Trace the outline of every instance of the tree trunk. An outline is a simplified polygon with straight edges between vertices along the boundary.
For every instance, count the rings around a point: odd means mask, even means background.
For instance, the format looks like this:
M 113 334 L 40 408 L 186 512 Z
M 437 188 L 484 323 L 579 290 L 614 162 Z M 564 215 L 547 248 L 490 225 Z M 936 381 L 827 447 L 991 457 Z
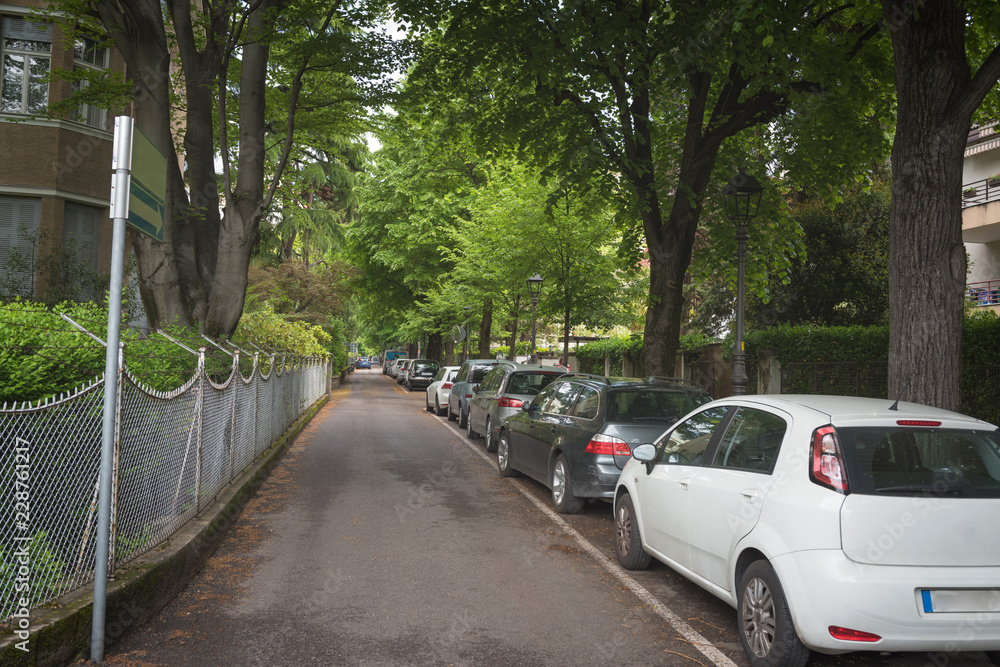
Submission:
M 509 349 L 507 358 L 513 361 L 515 357 L 520 310 L 519 312 L 520 294 L 515 295 L 513 305 L 511 309 L 511 315 L 509 332 L 508 345 Z
M 890 255 L 889 270 L 890 332 L 888 384 L 889 396 L 954 410 L 961 408 L 961 346 L 966 268 L 966 257 L 962 237 L 961 188 L 963 154 L 973 112 L 981 100 L 970 97 L 973 93 L 964 40 L 966 14 L 962 3 L 934 0 L 921 4 L 918 15 L 908 16 L 902 12 L 906 3 L 886 0 L 882 4 L 892 35 L 897 93 L 897 127 L 892 153 L 893 184 L 890 217 Z
M 483 314 L 480 326 L 479 334 L 478 349 L 479 358 L 490 358 L 491 333 L 493 316 L 492 318 L 493 303 L 491 298 L 486 298 L 483 304 Z
M 187 197 L 171 133 L 170 98 L 171 92 L 169 70 L 170 58 L 160 3 L 153 0 L 137 0 L 131 3 L 99 2 L 94 5 L 98 15 L 109 34 L 115 38 L 117 47 L 126 62 L 132 83 L 136 125 L 167 158 L 164 240 L 160 242 L 129 228 L 128 232 L 135 250 L 140 281 L 140 294 L 150 326 L 154 329 L 173 324 L 188 326 L 194 322 L 191 310 L 185 306 L 189 296 L 182 287 L 183 252 L 176 254 L 189 239 L 189 229 L 185 224 Z
M 425 357 L 440 363 L 444 355 L 443 352 L 443 337 L 441 333 L 438 332 L 429 334 L 427 350 Z
M 243 45 L 239 103 L 239 149 L 236 187 L 226 207 L 219 233 L 217 262 L 209 289 L 208 309 L 203 324 L 204 333 L 210 337 L 227 338 L 235 331 L 243 311 L 246 294 L 250 256 L 259 236 L 259 223 L 263 214 L 264 170 L 265 85 L 269 45 L 263 38 L 269 28 L 269 16 L 277 0 L 262 0 L 250 14 L 247 23 L 247 42 Z
M 444 366 L 455 366 L 455 344 L 450 336 L 444 339 Z

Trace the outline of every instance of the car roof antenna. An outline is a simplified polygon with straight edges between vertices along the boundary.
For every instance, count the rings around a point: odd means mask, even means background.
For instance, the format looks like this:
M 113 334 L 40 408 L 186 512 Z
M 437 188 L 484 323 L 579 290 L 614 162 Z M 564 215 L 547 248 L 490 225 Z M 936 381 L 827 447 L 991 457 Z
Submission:
M 908 387 L 909 381 L 904 386 L 899 395 L 894 403 L 888 410 L 894 411 L 898 411 L 898 405 L 903 395 Z

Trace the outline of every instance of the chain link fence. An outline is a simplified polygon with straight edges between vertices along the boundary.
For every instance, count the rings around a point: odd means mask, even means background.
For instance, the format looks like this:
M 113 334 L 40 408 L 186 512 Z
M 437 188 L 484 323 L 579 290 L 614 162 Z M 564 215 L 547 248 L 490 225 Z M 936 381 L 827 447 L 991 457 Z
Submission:
M 327 362 L 317 359 L 286 361 L 272 358 L 261 367 L 256 356 L 249 377 L 242 376 L 236 355 L 229 378 L 218 385 L 205 373 L 203 352 L 197 373 L 182 387 L 167 393 L 151 390 L 133 377 L 124 363 L 120 364 L 110 552 L 110 572 L 159 545 L 212 502 L 214 498 L 310 406 L 326 391 Z M 75 393 L 34 406 L 0 408 L 0 541 L 0 618 L 9 619 L 93 581 L 96 546 L 97 498 L 102 433 L 104 381 L 101 377 Z

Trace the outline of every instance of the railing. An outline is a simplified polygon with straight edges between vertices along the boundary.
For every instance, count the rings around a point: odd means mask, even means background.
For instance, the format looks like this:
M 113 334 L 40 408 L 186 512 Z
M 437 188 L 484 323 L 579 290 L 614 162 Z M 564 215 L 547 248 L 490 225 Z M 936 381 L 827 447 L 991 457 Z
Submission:
M 983 307 L 987 306 L 1000 305 L 1000 279 L 996 280 L 983 281 L 972 283 L 968 283 L 966 287 L 967 298 L 971 306 Z
M 963 209 L 972 206 L 983 204 L 994 201 L 1000 200 L 1000 178 L 993 178 L 991 177 L 971 182 L 963 185 Z
M 162 543 L 202 509 L 326 391 L 327 362 L 318 359 L 275 362 L 274 356 L 261 368 L 256 357 L 249 377 L 242 377 L 236 355 L 229 378 L 218 385 L 204 372 L 203 352 L 198 372 L 182 387 L 166 394 L 147 388 L 122 363 L 117 385 L 119 395 L 113 487 L 109 573 Z M 25 606 L 32 609 L 93 581 L 96 544 L 98 476 L 102 435 L 103 378 L 99 378 L 70 396 L 35 405 L 0 407 L 0 556 L 0 619 L 8 619 Z

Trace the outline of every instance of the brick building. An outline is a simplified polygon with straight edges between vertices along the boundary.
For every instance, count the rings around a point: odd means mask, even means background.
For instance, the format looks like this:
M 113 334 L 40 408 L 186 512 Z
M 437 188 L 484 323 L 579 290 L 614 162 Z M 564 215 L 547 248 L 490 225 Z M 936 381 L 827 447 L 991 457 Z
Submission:
M 41 268 L 47 266 L 45 259 L 68 255 L 76 259 L 74 266 L 106 271 L 110 263 L 112 226 L 108 216 L 112 169 L 113 115 L 107 110 L 84 104 L 60 120 L 30 117 L 45 110 L 52 102 L 68 97 L 76 83 L 48 79 L 49 71 L 85 68 L 125 70 L 119 54 L 83 38 L 71 44 L 58 26 L 29 20 L 31 11 L 46 4 L 40 0 L 0 0 L 0 59 L 3 65 L 0 81 L 0 278 L 5 279 L 8 292 L 13 285 L 21 295 L 43 296 L 57 277 Z M 89 298 L 95 295 L 84 289 L 76 298 Z

